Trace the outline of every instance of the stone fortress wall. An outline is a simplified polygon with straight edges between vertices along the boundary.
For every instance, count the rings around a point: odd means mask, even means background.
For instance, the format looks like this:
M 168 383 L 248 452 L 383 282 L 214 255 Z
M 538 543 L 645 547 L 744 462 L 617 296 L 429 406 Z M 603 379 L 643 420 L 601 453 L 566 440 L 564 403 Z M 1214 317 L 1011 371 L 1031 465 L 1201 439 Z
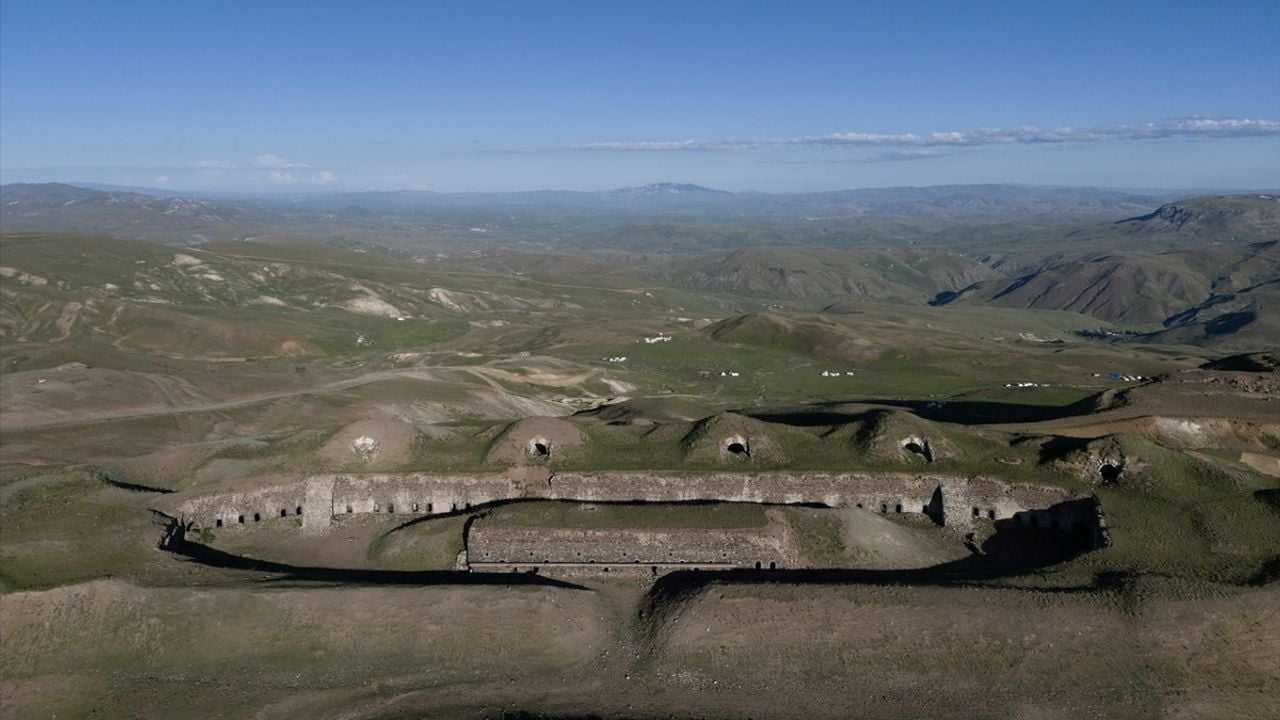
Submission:
M 1096 498 L 1058 488 L 1010 483 L 987 476 L 970 477 L 932 474 L 850 472 L 715 472 L 693 473 L 622 472 L 527 472 L 531 467 L 500 474 L 423 474 L 316 475 L 297 482 L 256 490 L 218 494 L 180 500 L 172 510 L 184 523 L 207 528 L 252 524 L 269 518 L 298 517 L 305 532 L 325 532 L 336 515 L 378 513 L 419 516 L 455 513 L 497 502 L 536 499 L 607 503 L 739 502 L 843 508 L 855 507 L 881 513 L 919 513 L 959 532 L 970 532 L 975 518 L 1018 521 L 1029 525 L 1087 534 L 1095 548 L 1106 544 L 1104 524 Z

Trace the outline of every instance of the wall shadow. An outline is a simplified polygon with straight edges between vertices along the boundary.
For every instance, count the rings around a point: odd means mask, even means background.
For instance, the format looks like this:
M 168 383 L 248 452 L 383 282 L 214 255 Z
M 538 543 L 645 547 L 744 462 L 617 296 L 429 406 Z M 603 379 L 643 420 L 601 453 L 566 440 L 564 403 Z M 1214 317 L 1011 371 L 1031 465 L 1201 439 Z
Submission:
M 1074 416 L 1092 407 L 1090 399 L 1063 405 L 1027 404 L 990 401 L 949 400 L 939 405 L 936 401 L 864 398 L 826 403 L 817 403 L 789 412 L 763 412 L 744 409 L 735 411 L 761 421 L 800 427 L 835 426 L 868 419 L 868 413 L 876 412 L 873 407 L 852 412 L 838 410 L 839 406 L 852 403 L 904 409 L 924 419 L 963 425 L 1038 422 Z
M 101 469 L 92 470 L 93 478 L 109 486 L 128 491 L 133 492 L 164 494 L 170 494 L 176 492 L 171 489 L 155 487 L 121 480 L 115 477 L 108 471 Z
M 966 558 L 925 568 L 902 570 L 839 569 L 721 570 L 714 571 L 684 570 L 658 577 L 642 605 L 648 614 L 662 612 L 664 608 L 716 585 L 900 585 L 944 587 L 980 585 L 991 581 L 1024 576 L 1067 561 L 1096 549 L 1095 540 L 1088 529 L 1065 531 L 1027 526 L 1014 518 L 993 522 L 995 532 Z M 1068 588 L 1045 589 L 1048 592 L 1092 592 L 1115 587 L 1123 583 L 1126 577 L 1122 574 L 1097 575 L 1090 585 Z
M 1271 510 L 1280 512 L 1280 488 L 1258 490 L 1253 493 L 1254 499 L 1270 508 Z
M 187 539 L 185 528 L 174 519 L 161 540 L 160 549 L 199 564 L 211 567 L 276 575 L 269 581 L 278 583 L 291 581 L 349 585 L 383 586 L 485 585 L 514 586 L 538 586 L 582 590 L 584 586 L 539 575 L 523 573 L 495 573 L 452 571 L 400 571 L 296 566 L 277 562 L 254 559 L 228 553 Z

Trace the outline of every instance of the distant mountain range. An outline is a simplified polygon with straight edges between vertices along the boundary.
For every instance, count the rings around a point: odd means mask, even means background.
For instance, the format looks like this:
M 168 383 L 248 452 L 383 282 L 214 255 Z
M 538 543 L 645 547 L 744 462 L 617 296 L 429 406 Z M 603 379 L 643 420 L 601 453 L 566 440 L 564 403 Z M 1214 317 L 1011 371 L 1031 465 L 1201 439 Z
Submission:
M 979 233 L 984 244 L 994 235 L 1031 236 L 1038 229 L 1104 224 L 1148 214 L 1172 198 L 1100 189 L 988 185 L 893 188 L 790 194 L 722 191 L 691 184 L 661 183 L 601 192 L 550 191 L 450 194 L 414 191 L 273 195 L 175 196 L 148 189 L 141 191 L 50 183 L 0 185 L 0 230 L 6 233 L 43 232 L 105 233 L 172 244 L 194 244 L 222 240 L 318 240 L 410 249 L 471 247 L 478 244 L 541 250 L 557 247 L 681 253 L 773 244 L 842 246 L 946 243 L 965 227 L 1006 226 Z
M 1124 218 L 1146 212 L 1173 196 L 1083 188 L 1000 185 L 973 185 L 887 188 L 787 194 L 722 191 L 691 184 L 660 183 L 601 192 L 545 191 L 478 193 L 443 193 L 420 191 L 317 193 L 294 195 L 197 195 L 191 201 L 233 206 L 248 204 L 257 208 L 335 210 L 355 206 L 382 213 L 444 207 L 508 206 L 531 208 L 706 213 L 735 216 L 967 218 L 1086 217 Z M 83 202 L 97 193 L 102 198 L 143 198 L 172 197 L 161 191 L 148 189 L 92 188 L 53 183 L 47 184 L 11 184 L 0 187 L 8 203 L 45 205 L 65 201 Z

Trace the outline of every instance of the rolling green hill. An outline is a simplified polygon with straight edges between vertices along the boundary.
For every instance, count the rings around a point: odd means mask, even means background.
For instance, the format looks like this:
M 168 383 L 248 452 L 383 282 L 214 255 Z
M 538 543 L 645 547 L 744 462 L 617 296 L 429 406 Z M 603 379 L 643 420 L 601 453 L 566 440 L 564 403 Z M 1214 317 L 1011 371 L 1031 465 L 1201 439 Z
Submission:
M 1002 277 L 998 272 L 970 258 L 943 251 L 894 250 L 890 251 L 847 251 L 811 248 L 751 248 L 728 253 L 703 256 L 675 262 L 662 278 L 675 286 L 792 300 L 835 300 L 853 298 L 920 304 L 944 291 L 960 289 L 978 282 Z

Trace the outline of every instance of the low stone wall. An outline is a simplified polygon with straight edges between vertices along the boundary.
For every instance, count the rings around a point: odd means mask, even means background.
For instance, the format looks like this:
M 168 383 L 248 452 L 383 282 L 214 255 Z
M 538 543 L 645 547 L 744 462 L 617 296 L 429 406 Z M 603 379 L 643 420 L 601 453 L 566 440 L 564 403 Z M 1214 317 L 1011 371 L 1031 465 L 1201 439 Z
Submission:
M 467 554 L 469 563 L 512 565 L 581 564 L 622 565 L 626 564 L 719 566 L 740 568 L 781 566 L 793 563 L 795 553 L 785 546 L 782 538 L 768 534 L 762 530 L 682 530 L 660 531 L 586 529 L 490 528 L 482 521 L 473 525 L 468 533 Z

